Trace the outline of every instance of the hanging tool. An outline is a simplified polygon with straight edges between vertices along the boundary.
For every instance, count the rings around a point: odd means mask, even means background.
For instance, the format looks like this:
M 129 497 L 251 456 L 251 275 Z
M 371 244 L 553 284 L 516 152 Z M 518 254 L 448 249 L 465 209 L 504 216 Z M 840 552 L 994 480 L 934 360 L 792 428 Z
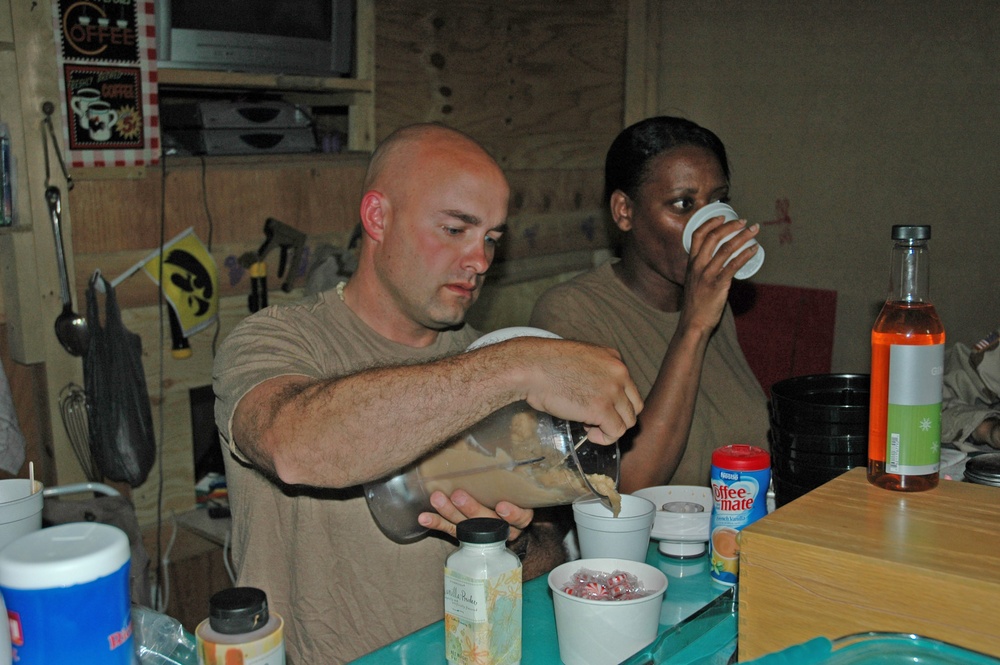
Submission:
M 256 252 L 246 252 L 238 258 L 238 263 L 250 273 L 251 291 L 248 297 L 248 307 L 251 314 L 268 306 L 266 275 L 266 264 Z
M 264 261 L 267 253 L 276 247 L 280 247 L 280 256 L 277 277 L 285 276 L 281 287 L 284 292 L 291 292 L 295 278 L 299 269 L 307 235 L 273 218 L 268 218 L 263 226 L 266 239 L 258 251 L 259 260 Z M 289 253 L 291 249 L 291 260 L 289 260 Z
M 63 307 L 54 324 L 55 332 L 58 340 L 67 352 L 75 356 L 82 356 L 86 354 L 89 342 L 89 333 L 86 318 L 73 310 L 71 292 L 66 265 L 62 233 L 62 215 L 61 194 L 59 188 L 50 182 L 50 169 L 48 140 L 51 136 L 53 150 L 57 157 L 69 190 L 74 186 L 63 160 L 52 124 L 51 115 L 54 111 L 54 105 L 50 102 L 43 102 L 44 114 L 42 132 L 45 169 L 45 199 L 48 207 L 55 240 L 56 255 L 60 281 L 60 294 Z
M 247 299 L 250 312 L 255 312 L 267 306 L 267 269 L 265 259 L 267 253 L 276 248 L 280 249 L 278 277 L 285 276 L 281 288 L 286 293 L 291 291 L 301 260 L 306 238 L 305 234 L 274 218 L 268 218 L 264 225 L 265 241 L 256 252 L 247 252 L 239 257 L 238 263 L 250 272 L 251 292 Z
M 80 386 L 72 382 L 61 390 L 59 403 L 62 420 L 74 452 L 89 482 L 101 481 L 103 477 L 93 458 L 90 441 L 88 418 L 88 405 L 85 390 Z

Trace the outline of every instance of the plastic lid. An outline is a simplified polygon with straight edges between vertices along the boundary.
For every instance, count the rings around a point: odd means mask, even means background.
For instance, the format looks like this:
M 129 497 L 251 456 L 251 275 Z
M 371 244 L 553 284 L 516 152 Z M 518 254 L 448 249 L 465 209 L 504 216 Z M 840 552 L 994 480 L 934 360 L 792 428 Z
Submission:
M 970 457 L 966 463 L 964 471 L 964 476 L 967 481 L 979 484 L 995 486 L 1000 486 L 1000 453 L 987 453 Z
M 767 451 L 759 447 L 746 444 L 733 444 L 716 449 L 712 455 L 712 465 L 721 468 L 742 471 L 756 471 L 770 468 L 770 456 Z
M 0 550 L 0 585 L 6 588 L 28 590 L 57 588 L 85 584 L 114 573 L 130 561 L 131 551 L 127 534 L 117 527 L 95 522 L 73 522 L 41 529 L 22 536 Z
M 217 592 L 210 599 L 209 619 L 211 628 L 222 634 L 244 634 L 261 628 L 269 621 L 269 616 L 266 593 L 255 587 L 236 587 Z
M 460 542 L 475 544 L 487 544 L 506 541 L 509 535 L 510 528 L 508 523 L 501 519 L 495 518 L 471 518 L 460 522 L 457 526 L 457 537 Z
M 931 237 L 931 227 L 928 225 L 894 225 L 892 228 L 892 240 L 929 240 Z

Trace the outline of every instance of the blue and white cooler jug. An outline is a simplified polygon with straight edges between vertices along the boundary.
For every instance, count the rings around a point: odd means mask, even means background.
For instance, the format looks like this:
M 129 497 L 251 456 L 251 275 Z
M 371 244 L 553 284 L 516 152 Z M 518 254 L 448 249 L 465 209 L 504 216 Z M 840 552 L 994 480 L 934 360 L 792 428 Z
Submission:
M 0 588 L 9 620 L 14 661 L 22 665 L 52 665 L 70 663 L 77 665 L 138 665 L 132 631 L 129 585 L 130 546 L 127 535 L 117 527 L 93 522 L 78 522 L 49 527 L 24 535 L 0 550 Z

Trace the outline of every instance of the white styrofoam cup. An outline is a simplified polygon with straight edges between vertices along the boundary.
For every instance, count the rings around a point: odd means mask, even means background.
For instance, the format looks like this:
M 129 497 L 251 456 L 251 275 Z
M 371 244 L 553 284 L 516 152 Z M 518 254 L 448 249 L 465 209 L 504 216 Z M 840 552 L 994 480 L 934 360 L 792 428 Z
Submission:
M 727 222 L 740 218 L 732 207 L 725 203 L 715 202 L 702 207 L 693 214 L 686 225 L 683 234 L 682 239 L 685 250 L 690 253 L 693 233 L 698 228 L 712 218 L 723 216 Z M 746 243 L 726 261 L 726 264 L 742 251 L 755 245 L 759 246 L 757 252 L 734 276 L 738 279 L 747 279 L 756 273 L 763 264 L 765 256 L 764 248 L 760 246 L 756 239 L 752 239 Z M 721 245 L 736 235 L 738 231 L 724 237 L 716 247 L 716 253 Z
M 582 558 L 618 558 L 641 562 L 645 561 L 656 510 L 655 505 L 647 499 L 623 493 L 621 511 L 617 517 L 596 498 L 576 500 L 573 504 L 575 526 Z

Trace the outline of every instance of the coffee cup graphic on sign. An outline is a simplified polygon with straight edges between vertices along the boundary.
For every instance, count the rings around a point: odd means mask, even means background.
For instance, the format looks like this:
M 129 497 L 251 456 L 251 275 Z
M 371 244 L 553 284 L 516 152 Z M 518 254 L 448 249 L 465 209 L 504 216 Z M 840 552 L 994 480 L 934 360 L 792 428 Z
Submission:
M 91 88 L 80 88 L 74 92 L 70 104 L 73 111 L 81 128 L 85 130 L 89 130 L 89 124 L 87 112 L 91 104 L 100 101 L 100 93 L 97 89 Z
M 90 137 L 93 141 L 98 141 L 102 142 L 110 139 L 113 125 L 118 120 L 118 112 L 114 110 L 108 102 L 100 101 L 95 101 L 89 105 L 86 115 Z

